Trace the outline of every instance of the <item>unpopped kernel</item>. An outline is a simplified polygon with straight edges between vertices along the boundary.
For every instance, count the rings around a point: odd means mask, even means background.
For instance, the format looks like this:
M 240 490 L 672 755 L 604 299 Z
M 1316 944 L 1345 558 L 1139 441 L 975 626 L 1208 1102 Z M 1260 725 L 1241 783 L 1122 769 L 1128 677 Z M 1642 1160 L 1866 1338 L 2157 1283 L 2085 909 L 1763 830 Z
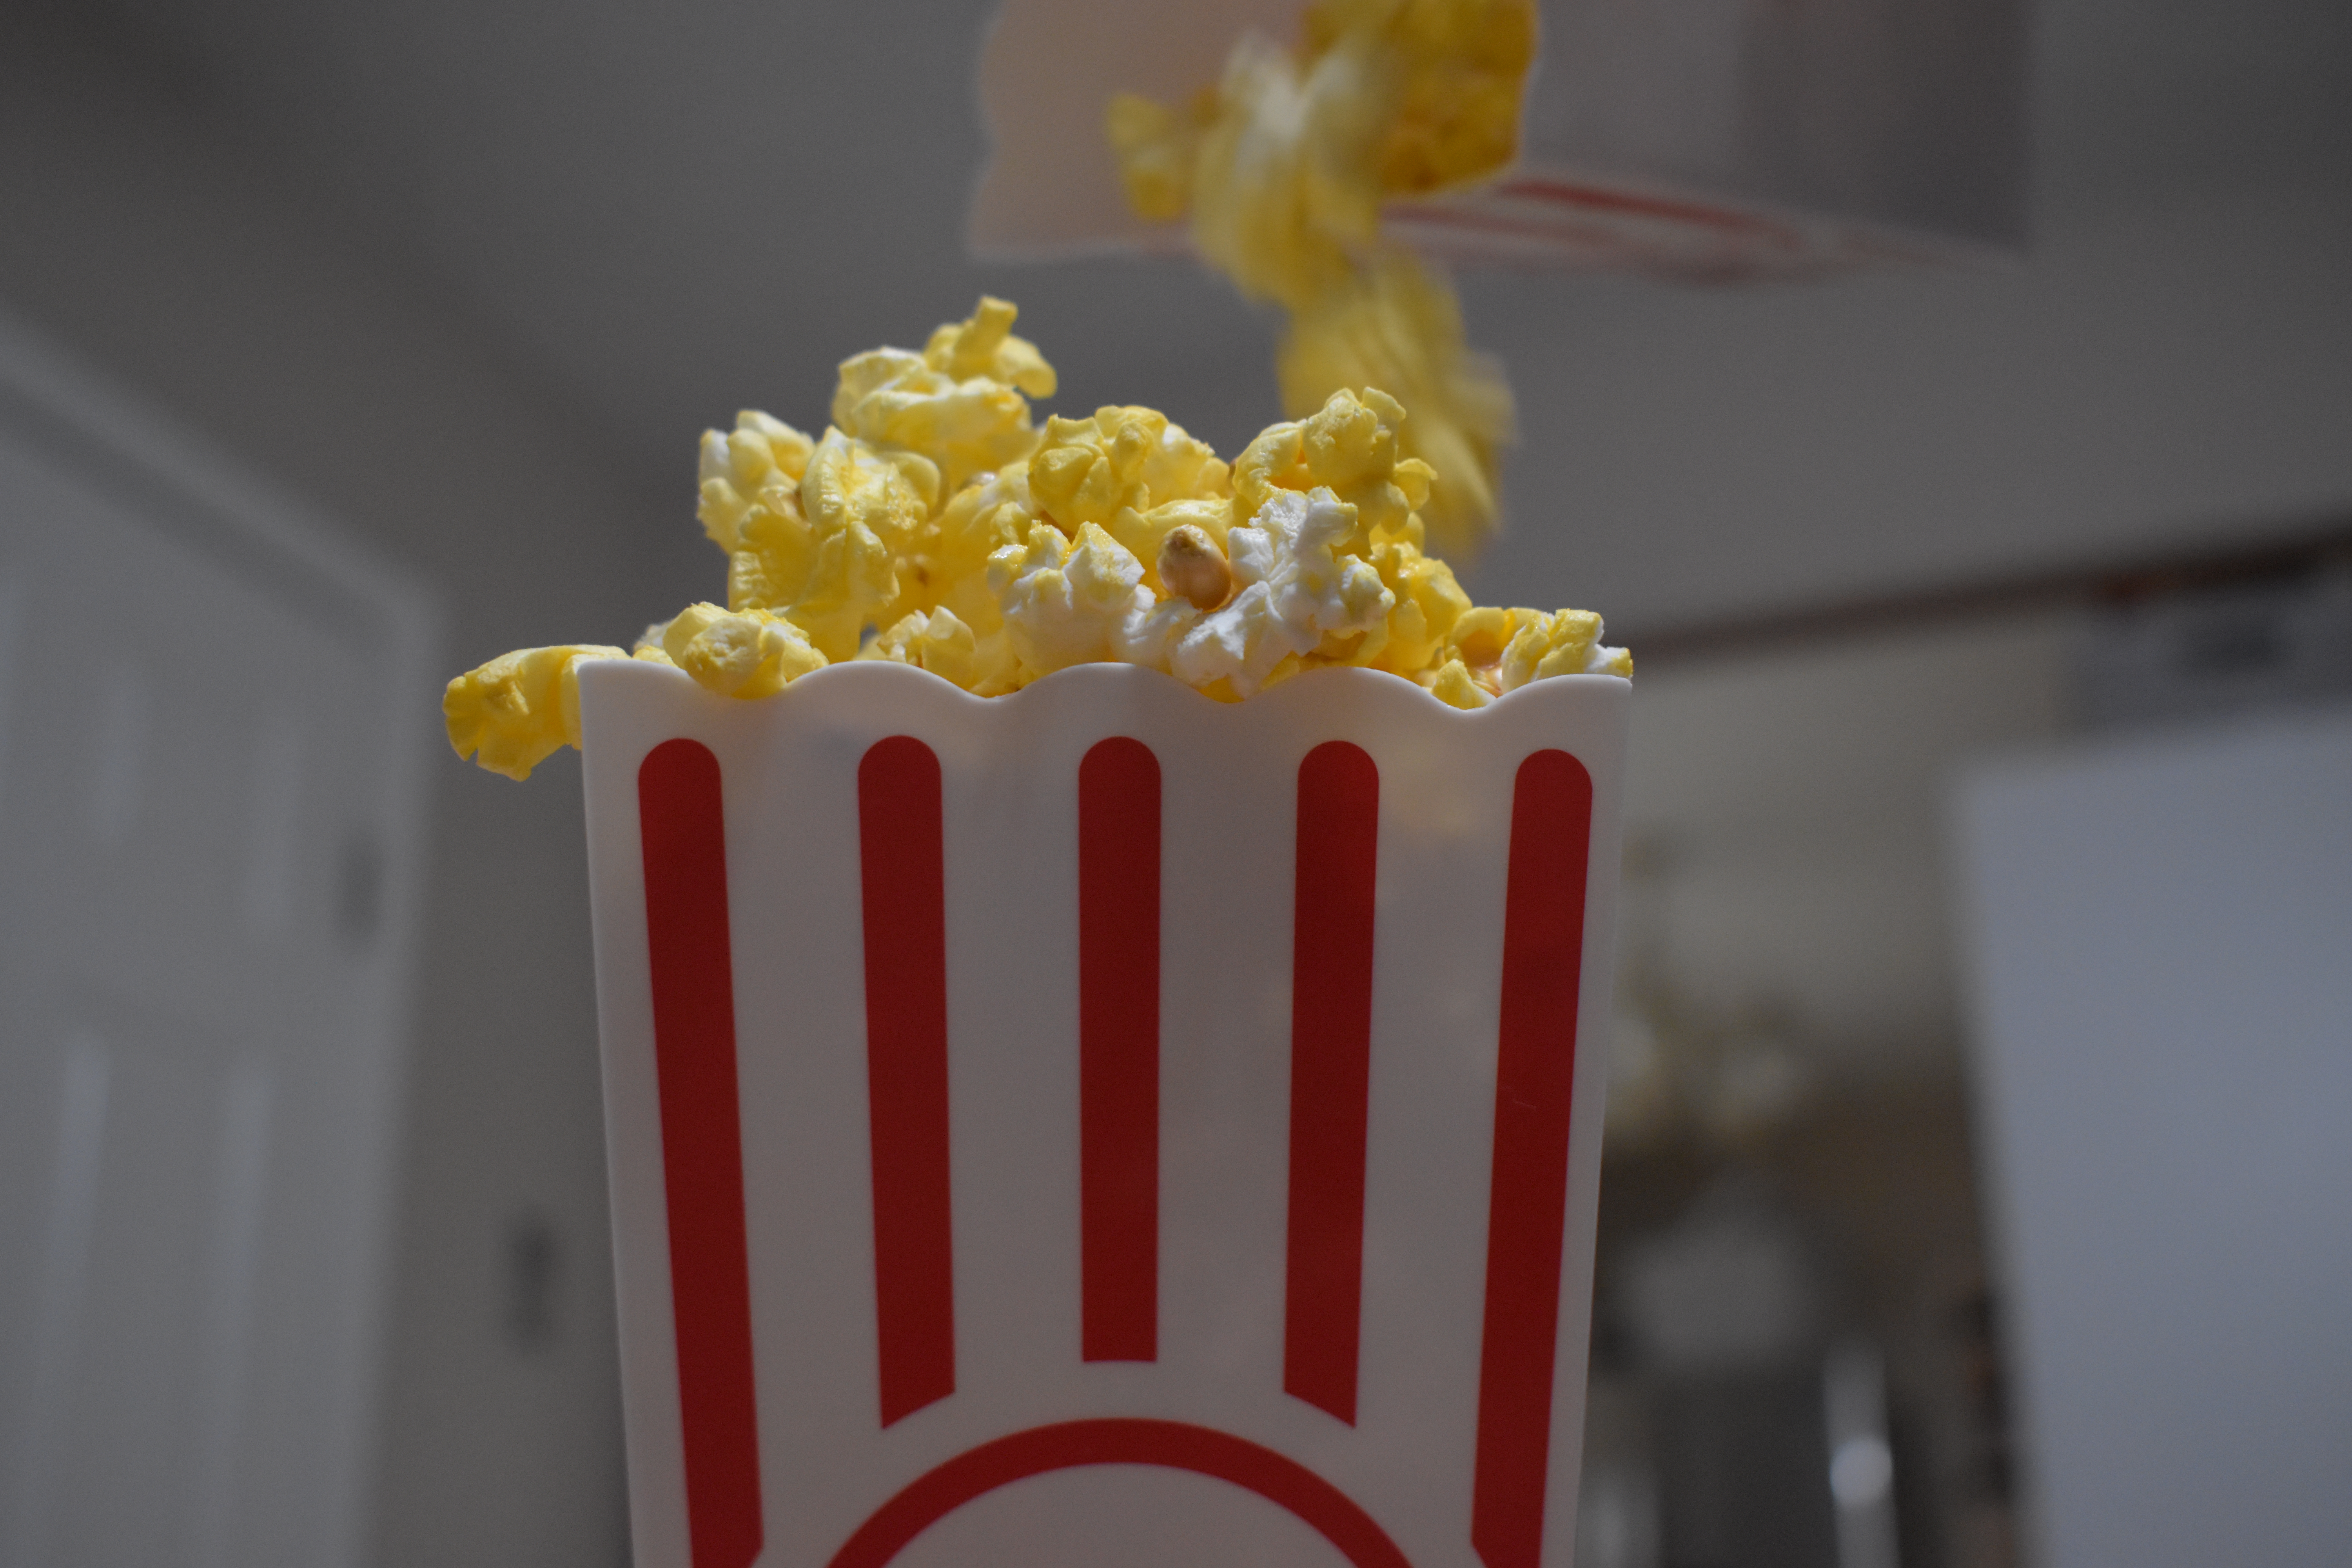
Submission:
M 648 628 L 630 655 L 613 646 L 571 645 L 511 652 L 449 682 L 443 710 L 454 747 L 517 779 L 562 746 L 580 744 L 576 667 L 584 659 L 635 658 L 674 666 L 716 695 L 758 699 L 835 661 L 869 658 L 913 665 L 979 696 L 1002 695 L 1076 663 L 1120 662 L 1159 669 L 1219 700 L 1239 700 L 1309 668 L 1355 664 L 1416 680 L 1454 707 L 1476 708 L 1528 681 L 1563 674 L 1631 674 L 1624 650 L 1602 646 L 1601 617 L 1585 611 L 1474 608 L 1444 562 L 1425 552 L 1423 510 L 1444 489 L 1443 469 L 1403 453 L 1406 406 L 1377 387 L 1337 390 L 1307 417 L 1267 426 L 1231 466 L 1155 409 L 1118 405 L 1036 426 L 1027 398 L 1050 395 L 1055 374 L 1032 343 L 1010 334 L 1013 306 L 985 298 L 971 320 L 938 328 L 922 353 L 880 349 L 843 363 L 830 426 L 815 437 L 758 411 L 701 438 L 699 520 L 728 562 L 726 605 L 700 602 Z

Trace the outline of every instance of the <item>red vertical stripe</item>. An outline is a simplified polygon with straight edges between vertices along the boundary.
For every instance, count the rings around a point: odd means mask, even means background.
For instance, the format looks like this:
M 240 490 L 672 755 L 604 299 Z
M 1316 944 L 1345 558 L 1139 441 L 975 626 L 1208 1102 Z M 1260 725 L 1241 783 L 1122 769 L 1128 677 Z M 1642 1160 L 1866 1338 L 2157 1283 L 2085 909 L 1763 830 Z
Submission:
M 1080 766 L 1078 804 L 1082 1352 L 1085 1361 L 1150 1361 L 1156 1358 L 1160 974 L 1160 773 L 1154 753 L 1139 741 L 1122 737 L 1104 741 L 1088 751 Z
M 941 785 L 938 761 L 928 746 L 908 736 L 894 736 L 874 744 L 862 760 L 858 774 L 880 1412 L 883 1426 L 954 1391 L 954 1361 Z
M 1299 767 L 1296 868 L 1285 1390 L 1352 1425 L 1357 1395 L 1379 804 L 1378 769 L 1365 751 L 1334 741 L 1312 750 Z
M 1541 1544 L 1567 1194 L 1570 1131 L 1591 814 L 1591 781 L 1582 764 L 1562 751 L 1532 753 L 1520 766 L 1515 785 L 1501 974 L 1501 1002 L 1488 1243 L 1474 1496 L 1473 1542 L 1488 1568 L 1537 1568 Z
M 698 742 L 677 738 L 655 748 L 641 764 L 638 781 L 648 945 L 691 1557 L 694 1568 L 748 1568 L 763 1540 L 745 1226 L 721 781 L 716 757 Z

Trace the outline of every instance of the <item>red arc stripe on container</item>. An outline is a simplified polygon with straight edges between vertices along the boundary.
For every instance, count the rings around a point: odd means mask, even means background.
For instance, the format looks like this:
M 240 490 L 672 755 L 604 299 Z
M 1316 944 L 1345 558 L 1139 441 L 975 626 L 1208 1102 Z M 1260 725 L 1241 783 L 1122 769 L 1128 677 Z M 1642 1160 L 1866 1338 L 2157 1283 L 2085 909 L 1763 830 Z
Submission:
M 1523 761 L 1515 782 L 1501 973 L 1501 1005 L 1473 1509 L 1473 1543 L 1488 1568 L 1537 1568 L 1541 1549 L 1567 1194 L 1570 1135 L 1592 803 L 1592 783 L 1583 765 L 1562 750 L 1545 750 Z
M 1333 741 L 1314 748 L 1300 764 L 1297 791 L 1284 1387 L 1286 1391 L 1352 1425 L 1357 1402 L 1380 779 L 1372 759 L 1357 745 Z
M 749 1568 L 763 1542 L 746 1238 L 721 777 L 715 755 L 696 742 L 677 738 L 654 748 L 639 766 L 638 785 L 651 994 L 655 1037 L 690 1549 L 693 1568 Z
M 1030 1428 L 982 1444 L 936 1467 L 896 1494 L 862 1525 L 832 1558 L 829 1568 L 882 1568 L 927 1528 L 965 1503 L 1019 1479 L 1064 1469 L 1100 1464 L 1156 1466 L 1213 1477 L 1248 1489 L 1287 1510 L 1317 1531 L 1356 1568 L 1411 1568 L 1400 1548 L 1360 1506 L 1317 1474 L 1277 1452 L 1233 1435 L 1189 1424 L 1144 1418 L 1101 1418 Z
M 884 1426 L 953 1392 L 955 1384 L 941 784 L 937 757 L 923 742 L 903 734 L 878 742 L 866 752 L 858 770 L 858 784 L 880 1416 Z
M 1078 793 L 1082 1357 L 1088 1362 L 1155 1360 L 1157 1296 L 1160 844 L 1160 772 L 1151 750 L 1135 739 L 1118 737 L 1096 744 L 1081 761 Z

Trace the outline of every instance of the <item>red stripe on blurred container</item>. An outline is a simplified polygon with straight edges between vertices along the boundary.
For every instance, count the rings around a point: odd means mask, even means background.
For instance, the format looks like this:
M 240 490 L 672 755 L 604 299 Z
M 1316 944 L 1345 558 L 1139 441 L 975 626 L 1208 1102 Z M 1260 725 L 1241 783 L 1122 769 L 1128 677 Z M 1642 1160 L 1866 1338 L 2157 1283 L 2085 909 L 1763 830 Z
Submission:
M 721 777 L 715 755 L 698 742 L 677 738 L 653 749 L 639 768 L 638 786 L 648 946 L 691 1561 L 696 1568 L 748 1568 L 763 1543 L 747 1258 Z
M 863 756 L 858 780 L 880 1417 L 884 1427 L 954 1391 L 955 1381 L 941 781 L 937 757 L 923 742 L 903 734 L 878 742 Z
M 1357 1400 L 1379 810 L 1379 770 L 1363 749 L 1333 741 L 1314 748 L 1298 772 L 1295 898 L 1292 1048 L 1284 1384 L 1286 1391 L 1352 1425 Z
M 1160 772 L 1152 751 L 1136 740 L 1121 737 L 1102 741 L 1087 753 L 1078 771 L 1082 1356 L 1087 1362 L 1155 1360 L 1158 1258 Z
M 831 1559 L 828 1568 L 884 1568 L 929 1527 L 979 1497 L 1030 1477 L 1100 1465 L 1160 1467 L 1214 1478 L 1257 1494 L 1311 1527 L 1355 1568 L 1412 1568 L 1401 1550 L 1364 1510 L 1327 1480 L 1287 1457 L 1233 1435 L 1185 1423 L 1147 1418 L 1095 1418 L 1028 1428 L 982 1444 L 943 1462 L 908 1484 L 867 1519 Z
M 1501 1004 L 1473 1511 L 1473 1543 L 1488 1568 L 1537 1568 L 1541 1550 L 1566 1207 L 1570 1136 L 1592 802 L 1591 779 L 1581 763 L 1563 751 L 1547 749 L 1523 761 L 1515 783 L 1501 973 Z

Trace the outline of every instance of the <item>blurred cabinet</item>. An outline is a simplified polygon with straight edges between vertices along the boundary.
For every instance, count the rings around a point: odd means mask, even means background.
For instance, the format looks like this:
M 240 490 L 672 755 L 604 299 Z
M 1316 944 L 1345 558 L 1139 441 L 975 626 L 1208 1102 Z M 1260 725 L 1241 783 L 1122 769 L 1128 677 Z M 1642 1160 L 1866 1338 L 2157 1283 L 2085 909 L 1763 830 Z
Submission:
M 412 589 L 338 548 L 294 509 L 212 466 L 16 334 L 0 330 L 0 1564 L 320 1565 L 359 1560 L 411 942 L 430 617 Z
M 1959 792 L 1956 846 L 1969 900 L 1962 925 L 1972 951 L 1980 1140 L 1993 1195 L 2028 1515 L 2043 1568 L 2200 1568 L 2225 1562 L 2305 1568 L 2344 1563 L 2352 1535 L 2352 1361 L 2344 1335 L 2352 1320 L 2352 710 L 2337 710 L 2124 739 L 1978 773 Z

